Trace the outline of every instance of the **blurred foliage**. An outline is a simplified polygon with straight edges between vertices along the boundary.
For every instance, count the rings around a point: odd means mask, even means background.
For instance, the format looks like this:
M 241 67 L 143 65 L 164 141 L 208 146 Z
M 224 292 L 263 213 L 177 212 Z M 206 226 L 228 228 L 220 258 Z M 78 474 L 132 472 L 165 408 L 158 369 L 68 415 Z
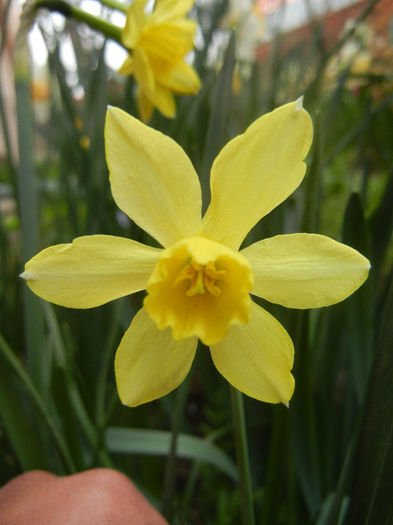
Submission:
M 245 242 L 280 233 L 300 231 L 325 233 L 354 247 L 370 259 L 373 267 L 367 283 L 343 304 L 311 311 L 291 311 L 269 304 L 263 304 L 284 324 L 295 343 L 295 392 L 290 409 L 245 399 L 245 406 L 257 522 L 262 525 L 337 525 L 381 525 L 392 523 L 393 459 L 393 338 L 393 148 L 393 106 L 392 63 L 380 56 L 393 56 L 388 40 L 375 46 L 369 38 L 359 44 L 360 32 L 370 34 L 366 19 L 357 21 L 333 50 L 320 42 L 324 20 L 314 22 L 312 39 L 287 50 L 284 35 L 276 34 L 262 58 L 253 63 L 251 75 L 236 96 L 231 89 L 235 63 L 234 39 L 224 35 L 228 44 L 215 66 L 206 58 L 222 30 L 220 24 L 227 7 L 225 0 L 198 2 L 192 13 L 201 27 L 194 62 L 204 84 L 197 97 L 178 97 L 177 118 L 171 121 L 156 113 L 150 125 L 173 137 L 187 152 L 201 177 L 206 206 L 209 193 L 208 180 L 212 160 L 223 145 L 262 113 L 305 94 L 304 104 L 314 119 L 315 135 L 304 183 L 290 198 L 251 231 Z M 16 68 L 20 160 L 18 164 L 9 152 L 0 162 L 0 298 L 0 483 L 27 469 L 42 468 L 63 474 L 98 466 L 112 466 L 126 473 L 158 507 L 162 496 L 165 465 L 176 393 L 134 410 L 121 406 L 117 396 L 113 370 L 114 351 L 142 300 L 141 293 L 91 310 L 73 311 L 36 301 L 18 277 L 28 256 L 46 246 L 71 241 L 75 236 L 96 233 L 114 234 L 154 243 L 115 206 L 110 191 L 104 153 L 103 128 L 107 103 L 136 114 L 133 80 L 119 77 L 104 63 L 106 41 L 69 19 L 63 29 L 49 31 L 40 14 L 38 21 L 48 49 L 48 70 L 43 97 L 31 90 L 30 77 Z M 228 386 L 218 375 L 205 348 L 200 348 L 190 381 L 187 401 L 181 424 L 176 484 L 174 524 L 239 524 L 240 508 Z M 77 61 L 72 83 L 59 49 L 66 35 L 70 36 Z M 0 94 L 3 138 L 8 137 L 4 92 Z M 353 67 L 359 54 L 363 56 L 362 70 Z M 348 58 L 346 50 L 356 40 L 355 52 Z

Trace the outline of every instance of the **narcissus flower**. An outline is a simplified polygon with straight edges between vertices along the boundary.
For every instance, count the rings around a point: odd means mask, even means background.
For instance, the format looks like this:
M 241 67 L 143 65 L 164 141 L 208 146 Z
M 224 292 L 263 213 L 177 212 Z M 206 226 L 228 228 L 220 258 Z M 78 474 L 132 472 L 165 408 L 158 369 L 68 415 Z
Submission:
M 200 81 L 196 71 L 183 59 L 193 49 L 196 26 L 195 22 L 184 18 L 187 13 L 193 5 L 193 0 L 159 0 L 153 12 L 149 14 L 144 11 L 148 0 L 135 0 L 128 9 L 126 23 L 122 33 L 122 44 L 132 53 L 126 59 L 120 69 L 120 73 L 126 75 L 134 75 L 138 85 L 138 93 L 137 97 L 139 110 L 142 119 L 146 122 L 150 119 L 155 106 L 164 115 L 170 118 L 175 117 L 176 107 L 173 94 L 194 94 L 200 89 Z
M 326 306 L 342 300 L 354 292 L 368 276 L 369 261 L 352 248 L 318 234 L 299 234 L 281 235 L 259 241 L 239 251 L 239 247 L 249 230 L 264 216 L 288 197 L 299 185 L 305 173 L 304 159 L 312 142 L 312 124 L 300 100 L 281 107 L 255 121 L 245 132 L 228 143 L 214 161 L 211 174 L 211 203 L 201 219 L 201 189 L 197 175 L 188 157 L 174 141 L 116 108 L 108 108 L 105 131 L 106 151 L 112 194 L 119 208 L 162 245 L 162 249 L 150 247 L 132 240 L 105 235 L 79 237 L 69 244 L 62 244 L 45 249 L 28 262 L 23 276 L 32 290 L 44 299 L 63 306 L 77 308 L 93 307 L 143 289 L 147 291 L 143 307 L 134 317 L 117 350 L 115 368 L 119 395 L 124 404 L 133 406 L 159 398 L 176 388 L 185 378 L 193 361 L 199 339 L 209 347 L 213 361 L 219 372 L 234 386 L 248 395 L 267 402 L 287 404 L 293 393 L 294 380 L 291 374 L 293 359 L 293 344 L 285 329 L 274 317 L 252 300 L 251 294 L 287 307 L 310 308 Z

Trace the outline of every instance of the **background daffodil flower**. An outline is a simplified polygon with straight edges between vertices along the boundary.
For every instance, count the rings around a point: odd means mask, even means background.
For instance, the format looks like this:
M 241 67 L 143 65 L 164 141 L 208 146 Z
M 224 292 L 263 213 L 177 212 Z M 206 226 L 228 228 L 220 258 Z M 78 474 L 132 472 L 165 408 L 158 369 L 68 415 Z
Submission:
M 183 58 L 193 49 L 196 26 L 196 22 L 185 19 L 185 15 L 193 5 L 193 0 L 160 0 L 151 14 L 145 13 L 146 0 L 135 0 L 128 9 L 126 23 L 122 33 L 122 44 L 133 53 L 126 58 L 119 71 L 123 75 L 134 75 L 138 85 L 137 100 L 140 114 L 143 121 L 148 122 L 155 106 L 165 117 L 174 118 L 176 111 L 176 107 L 173 93 L 182 94 L 194 94 L 200 89 L 200 80 L 196 72 Z
M 288 197 L 301 184 L 306 168 L 304 160 L 312 142 L 312 122 L 299 99 L 259 118 L 246 131 L 229 142 L 214 160 L 211 173 L 211 203 L 201 219 L 201 190 L 198 177 L 187 155 L 174 141 L 116 108 L 108 108 L 105 131 L 106 151 L 112 194 L 119 208 L 162 245 L 162 249 L 150 247 L 132 240 L 105 235 L 95 235 L 76 238 L 72 243 L 53 246 L 42 251 L 28 262 L 23 277 L 34 292 L 46 300 L 68 307 L 89 308 L 143 289 L 147 290 L 143 308 L 134 317 L 117 350 L 115 368 L 119 395 L 124 404 L 133 406 L 159 398 L 176 388 L 185 378 L 193 361 L 199 339 L 209 347 L 216 368 L 231 384 L 246 394 L 262 401 L 288 404 L 294 390 L 294 380 L 291 374 L 293 359 L 293 344 L 285 329 L 274 317 L 252 300 L 250 294 L 287 307 L 300 308 L 315 308 L 337 303 L 353 293 L 368 277 L 369 261 L 352 248 L 319 234 L 300 234 L 281 235 L 259 241 L 239 251 L 239 247 L 249 230 L 264 216 Z

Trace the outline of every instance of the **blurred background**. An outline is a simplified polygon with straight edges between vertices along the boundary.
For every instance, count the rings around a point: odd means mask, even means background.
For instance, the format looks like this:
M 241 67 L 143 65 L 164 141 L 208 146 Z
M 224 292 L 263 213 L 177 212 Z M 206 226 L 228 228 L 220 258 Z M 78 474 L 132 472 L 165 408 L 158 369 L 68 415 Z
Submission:
M 149 124 L 177 140 L 190 157 L 201 179 L 206 208 L 209 197 L 209 172 L 213 160 L 224 144 L 264 113 L 301 95 L 314 123 L 314 142 L 307 160 L 307 174 L 301 187 L 251 231 L 244 244 L 280 233 L 319 232 L 354 247 L 371 260 L 372 268 L 367 283 L 344 303 L 311 311 L 293 311 L 263 303 L 285 326 L 295 343 L 295 393 L 289 409 L 244 398 L 256 519 L 261 525 L 348 524 L 386 525 L 393 523 L 393 248 L 393 4 L 391 0 L 197 0 L 188 15 L 198 23 L 194 50 L 187 58 L 199 73 L 203 85 L 196 96 L 177 96 L 177 117 L 169 120 L 156 111 Z M 103 233 L 152 241 L 117 208 L 111 196 L 105 159 L 103 127 L 107 104 L 115 105 L 137 116 L 134 79 L 117 72 L 128 53 L 117 43 L 79 21 L 56 12 L 56 0 L 46 2 L 48 9 L 32 10 L 33 3 L 20 4 L 15 0 L 0 1 L 0 484 L 24 471 L 40 467 L 62 475 L 97 466 L 115 467 L 128 475 L 159 509 L 165 489 L 165 473 L 176 393 L 144 406 L 131 409 L 120 405 L 114 380 L 113 357 L 121 337 L 142 302 L 142 293 L 90 310 L 74 310 L 53 306 L 34 297 L 19 277 L 28 258 L 49 245 L 67 242 L 80 235 Z M 172 524 L 236 524 L 242 519 L 228 386 L 213 366 L 207 348 L 200 348 L 192 369 L 177 447 L 176 478 Z M 71 5 L 119 27 L 124 26 L 126 5 L 102 0 L 84 0 Z

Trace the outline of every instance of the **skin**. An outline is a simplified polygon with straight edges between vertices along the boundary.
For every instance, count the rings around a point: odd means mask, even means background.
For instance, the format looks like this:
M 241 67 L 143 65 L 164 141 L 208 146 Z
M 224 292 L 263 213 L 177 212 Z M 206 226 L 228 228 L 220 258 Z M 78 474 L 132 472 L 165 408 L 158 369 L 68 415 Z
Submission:
M 0 524 L 7 525 L 89 525 L 93 523 L 99 525 L 167 525 L 166 521 L 150 504 L 126 476 L 116 471 L 109 469 L 95 469 L 61 478 L 45 471 L 31 471 L 14 478 L 0 489 Z

